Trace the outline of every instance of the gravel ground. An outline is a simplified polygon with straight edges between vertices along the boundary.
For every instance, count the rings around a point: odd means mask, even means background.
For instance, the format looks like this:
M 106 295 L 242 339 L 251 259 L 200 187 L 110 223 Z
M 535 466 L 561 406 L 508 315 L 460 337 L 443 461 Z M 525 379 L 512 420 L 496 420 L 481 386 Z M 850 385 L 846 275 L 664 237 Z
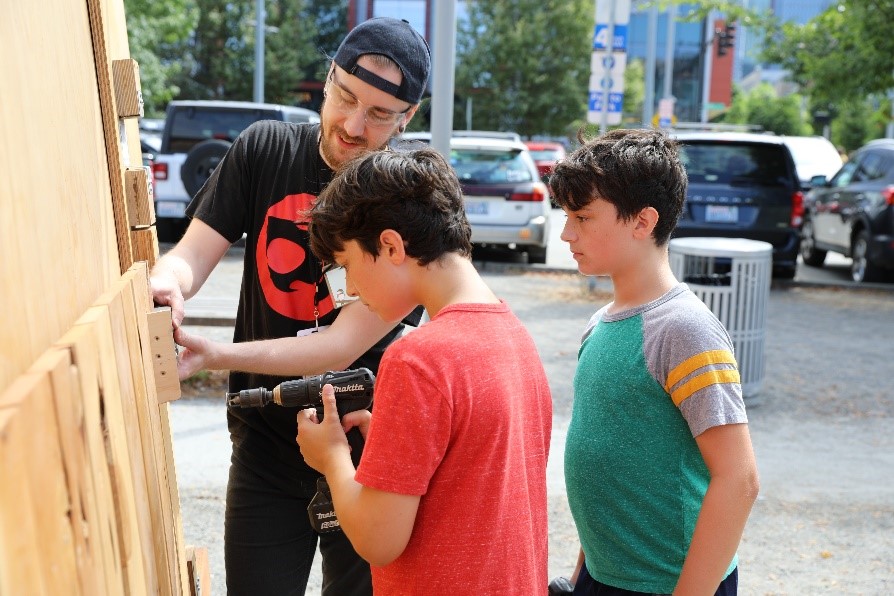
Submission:
M 771 290 L 765 342 L 766 372 L 761 392 L 746 404 L 763 487 L 750 519 L 740 549 L 740 594 L 894 594 L 894 397 L 890 380 L 892 376 L 891 338 L 894 334 L 894 292 L 826 289 L 788 286 Z M 595 309 L 611 299 L 610 287 L 603 282 L 591 284 L 576 274 L 536 273 L 514 274 L 497 267 L 482 267 L 483 276 L 501 297 L 505 298 L 534 335 L 553 390 L 555 431 L 550 461 L 550 577 L 569 574 L 576 559 L 578 543 L 564 495 L 561 456 L 571 403 L 571 384 L 581 329 Z M 226 444 L 225 422 L 214 423 L 213 440 L 209 429 L 188 430 L 189 420 L 196 421 L 199 410 L 208 408 L 220 413 L 221 390 L 214 375 L 201 388 L 186 388 L 187 397 L 173 406 L 174 439 L 186 542 L 209 547 L 214 594 L 224 594 L 222 528 L 225 473 L 197 477 L 196 468 L 214 468 L 196 461 L 196 450 L 184 446 L 197 431 L 210 432 L 203 445 L 212 440 Z M 228 341 L 232 329 L 224 327 L 192 327 L 193 331 Z M 319 593 L 319 575 L 313 574 L 308 593 Z

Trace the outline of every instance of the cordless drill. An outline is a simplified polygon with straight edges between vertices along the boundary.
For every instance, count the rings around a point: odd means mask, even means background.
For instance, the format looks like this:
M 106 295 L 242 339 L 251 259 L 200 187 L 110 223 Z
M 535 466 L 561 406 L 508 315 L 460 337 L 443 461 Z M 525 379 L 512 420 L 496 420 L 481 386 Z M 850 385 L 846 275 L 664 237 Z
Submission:
M 331 372 L 283 382 L 271 390 L 261 387 L 227 394 L 228 407 L 252 408 L 265 406 L 271 402 L 284 407 L 303 409 L 315 407 L 318 421 L 322 421 L 324 412 L 322 397 L 322 389 L 325 384 L 332 384 L 335 392 L 337 410 L 340 418 L 350 412 L 369 408 L 373 400 L 373 389 L 375 377 L 369 368 L 360 368 L 343 371 Z M 358 466 L 363 447 L 364 441 L 359 429 L 354 427 L 346 435 L 351 448 L 351 457 L 355 467 Z
M 227 406 L 245 408 L 262 407 L 272 402 L 280 406 L 303 409 L 308 408 L 316 408 L 318 420 L 322 421 L 323 415 L 322 389 L 325 384 L 331 384 L 334 388 L 338 413 L 340 417 L 350 412 L 369 408 L 373 400 L 374 375 L 367 367 L 342 371 L 331 372 L 283 382 L 270 390 L 263 387 L 244 390 L 234 393 L 227 393 Z

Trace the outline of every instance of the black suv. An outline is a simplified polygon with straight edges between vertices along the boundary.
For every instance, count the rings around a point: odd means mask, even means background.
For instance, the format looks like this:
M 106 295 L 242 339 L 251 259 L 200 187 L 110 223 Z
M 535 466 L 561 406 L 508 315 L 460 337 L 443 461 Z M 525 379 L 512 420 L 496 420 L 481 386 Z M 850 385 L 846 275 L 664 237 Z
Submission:
M 854 282 L 881 281 L 894 277 L 894 139 L 879 139 L 868 143 L 855 152 L 830 181 L 819 175 L 812 180 L 812 189 L 805 200 L 807 209 L 802 229 L 801 257 L 807 265 L 822 267 L 828 250 L 852 258 L 851 275 Z
M 681 157 L 687 172 L 689 185 L 683 213 L 674 233 L 674 237 L 722 237 L 743 238 L 767 242 L 773 246 L 773 276 L 789 280 L 795 275 L 800 238 L 799 232 L 802 221 L 804 197 L 791 153 L 780 137 L 762 134 L 722 132 L 683 132 L 672 135 L 681 145 Z

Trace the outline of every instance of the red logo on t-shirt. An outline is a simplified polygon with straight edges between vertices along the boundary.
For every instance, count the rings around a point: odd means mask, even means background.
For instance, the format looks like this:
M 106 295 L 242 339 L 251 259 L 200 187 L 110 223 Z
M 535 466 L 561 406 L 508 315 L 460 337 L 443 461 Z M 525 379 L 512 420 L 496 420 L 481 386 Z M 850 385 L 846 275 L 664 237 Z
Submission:
M 304 193 L 287 196 L 270 207 L 267 213 L 257 241 L 256 254 L 257 269 L 260 285 L 269 306 L 279 314 L 299 321 L 313 321 L 315 284 L 299 278 L 300 271 L 308 256 L 305 248 L 308 244 L 307 220 L 305 213 L 311 206 L 316 197 L 310 194 Z M 317 305 L 320 318 L 333 310 L 331 297 L 327 297 Z M 319 276 L 320 272 L 311 270 L 311 274 Z

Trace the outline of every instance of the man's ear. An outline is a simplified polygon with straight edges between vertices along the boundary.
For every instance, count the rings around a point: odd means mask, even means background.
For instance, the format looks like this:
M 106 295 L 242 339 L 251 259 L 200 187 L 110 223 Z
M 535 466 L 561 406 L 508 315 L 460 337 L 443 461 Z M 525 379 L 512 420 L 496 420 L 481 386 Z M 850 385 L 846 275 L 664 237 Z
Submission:
M 379 238 L 380 247 L 379 256 L 388 259 L 394 264 L 401 264 L 406 258 L 406 251 L 403 239 L 399 233 L 392 229 L 386 229 L 381 232 Z
M 657 211 L 654 207 L 646 207 L 639 212 L 635 217 L 634 224 L 634 236 L 638 239 L 651 237 L 653 231 L 659 220 L 659 215 Z

